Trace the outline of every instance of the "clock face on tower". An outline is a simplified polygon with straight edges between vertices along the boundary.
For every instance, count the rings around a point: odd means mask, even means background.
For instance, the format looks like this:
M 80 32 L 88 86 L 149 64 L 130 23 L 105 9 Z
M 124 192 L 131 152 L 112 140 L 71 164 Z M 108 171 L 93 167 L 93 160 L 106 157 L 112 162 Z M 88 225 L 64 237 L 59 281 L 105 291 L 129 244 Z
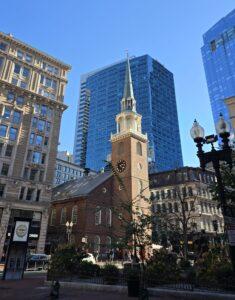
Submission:
M 126 161 L 124 160 L 119 160 L 116 165 L 117 171 L 121 173 L 122 172 L 126 169 Z

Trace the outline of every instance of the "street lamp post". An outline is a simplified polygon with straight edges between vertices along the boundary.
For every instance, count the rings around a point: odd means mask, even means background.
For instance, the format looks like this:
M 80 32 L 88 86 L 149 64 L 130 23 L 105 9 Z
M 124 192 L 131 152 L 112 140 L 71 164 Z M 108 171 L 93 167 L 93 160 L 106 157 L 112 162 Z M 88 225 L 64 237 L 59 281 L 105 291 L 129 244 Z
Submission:
M 233 163 L 232 160 L 232 150 L 229 144 L 229 135 L 230 137 L 229 129 L 229 125 L 223 118 L 222 114 L 220 114 L 220 117 L 216 127 L 217 132 L 222 141 L 222 149 L 216 150 L 213 144 L 218 141 L 218 135 L 212 135 L 204 137 L 204 130 L 195 119 L 190 132 L 192 138 L 196 144 L 197 148 L 198 148 L 197 155 L 200 161 L 200 165 L 203 171 L 208 163 L 212 163 L 215 173 L 217 180 L 218 191 L 222 213 L 224 218 L 225 229 L 227 232 L 229 224 L 231 223 L 232 213 L 227 204 L 224 185 L 222 179 L 220 168 L 220 162 L 226 162 L 232 170 Z M 230 249 L 230 255 L 234 270 L 235 270 L 235 246 L 232 246 L 230 241 L 229 245 Z M 205 152 L 203 150 L 203 144 L 211 144 L 211 151 Z
M 71 236 L 72 232 L 73 222 L 71 221 L 72 222 L 67 221 L 65 225 L 66 225 L 66 230 L 67 238 L 69 245 L 71 242 Z

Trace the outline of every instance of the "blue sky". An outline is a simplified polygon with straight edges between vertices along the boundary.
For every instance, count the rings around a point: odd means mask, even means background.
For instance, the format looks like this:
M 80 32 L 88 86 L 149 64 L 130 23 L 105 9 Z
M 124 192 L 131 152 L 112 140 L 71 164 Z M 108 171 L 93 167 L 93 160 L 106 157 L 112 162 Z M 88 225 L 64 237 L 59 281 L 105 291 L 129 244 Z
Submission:
M 202 45 L 202 35 L 216 22 L 232 10 L 235 6 L 234 0 L 145 0 L 42 0 L 38 1 L 28 0 L 21 1 L 15 0 L 8 0 L 1 3 L 0 31 L 7 33 L 12 33 L 15 37 L 72 65 L 72 70 L 69 76 L 69 82 L 66 93 L 65 102 L 69 107 L 63 116 L 60 137 L 60 149 L 66 149 L 72 151 L 73 147 L 74 133 L 79 87 L 80 75 L 124 58 L 126 48 L 130 55 L 137 55 L 148 54 L 157 59 L 174 74 L 184 164 L 198 166 L 198 160 L 195 154 L 196 149 L 189 135 L 189 131 L 196 116 L 208 134 L 214 131 L 213 123 L 200 49 Z

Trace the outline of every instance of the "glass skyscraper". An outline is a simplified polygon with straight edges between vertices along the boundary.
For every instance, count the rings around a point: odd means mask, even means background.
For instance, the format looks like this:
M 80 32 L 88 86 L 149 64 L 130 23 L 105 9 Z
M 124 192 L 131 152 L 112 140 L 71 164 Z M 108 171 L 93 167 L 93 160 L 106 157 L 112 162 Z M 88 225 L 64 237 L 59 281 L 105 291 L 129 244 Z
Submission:
M 173 74 L 156 60 L 147 55 L 131 58 L 130 63 L 134 90 L 134 94 L 137 104 L 137 112 L 142 115 L 142 132 L 148 134 L 149 144 L 149 155 L 155 163 L 155 169 L 160 171 L 172 169 L 183 165 L 177 110 L 175 94 Z M 120 102 L 123 96 L 126 61 L 124 60 L 82 76 L 81 82 L 76 125 L 74 148 L 74 155 L 75 163 L 85 166 L 94 170 L 99 170 L 104 166 L 107 156 L 111 151 L 110 135 L 116 131 L 115 117 L 120 110 Z
M 224 115 L 225 120 L 229 122 L 229 115 L 224 99 L 235 95 L 235 9 L 219 21 L 203 35 L 204 44 L 201 50 L 202 54 L 208 89 L 214 121 L 215 125 L 218 121 L 220 113 Z

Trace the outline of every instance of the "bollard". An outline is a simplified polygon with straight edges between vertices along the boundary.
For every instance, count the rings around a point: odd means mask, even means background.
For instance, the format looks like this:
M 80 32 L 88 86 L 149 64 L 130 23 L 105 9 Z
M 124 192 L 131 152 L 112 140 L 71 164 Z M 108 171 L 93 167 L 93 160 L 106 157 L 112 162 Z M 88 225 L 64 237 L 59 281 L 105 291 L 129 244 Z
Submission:
M 60 284 L 58 280 L 56 280 L 55 284 L 53 280 L 52 283 L 51 290 L 50 294 L 51 298 L 55 298 L 55 299 L 59 298 L 59 294 Z
M 149 300 L 149 293 L 147 289 L 146 288 L 142 288 L 141 290 L 140 288 L 139 300 Z

